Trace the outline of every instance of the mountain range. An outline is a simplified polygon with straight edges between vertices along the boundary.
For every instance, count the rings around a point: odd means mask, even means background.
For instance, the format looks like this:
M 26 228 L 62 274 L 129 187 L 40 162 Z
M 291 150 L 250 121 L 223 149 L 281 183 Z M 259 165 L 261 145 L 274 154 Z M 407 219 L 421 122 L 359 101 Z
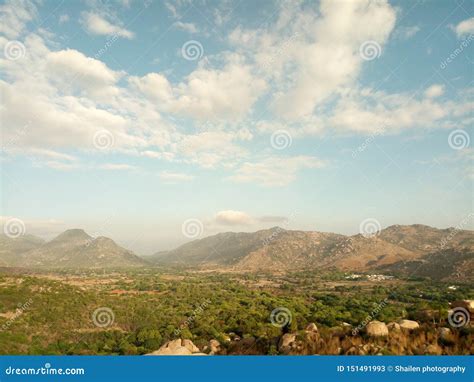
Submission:
M 0 266 L 36 268 L 110 268 L 164 265 L 180 265 L 210 269 L 249 272 L 269 271 L 278 272 L 318 269 L 336 269 L 353 272 L 380 271 L 443 279 L 472 280 L 474 272 L 474 232 L 452 228 L 442 229 L 416 224 L 412 225 L 394 225 L 382 230 L 372 237 L 360 235 L 347 236 L 333 233 L 288 230 L 278 227 L 248 233 L 227 232 L 192 241 L 170 251 L 162 251 L 150 256 L 142 258 L 116 244 L 112 239 L 101 237 L 93 238 L 81 229 L 67 230 L 49 242 L 31 235 L 25 235 L 15 239 L 0 234 Z
M 0 266 L 9 266 L 33 268 L 99 268 L 132 267 L 147 265 L 147 262 L 130 251 L 119 246 L 113 240 L 101 236 L 94 239 L 81 229 L 71 229 L 62 233 L 52 240 L 48 242 L 30 235 L 21 236 L 17 238 L 11 238 L 5 235 L 0 235 Z
M 223 233 L 190 242 L 170 251 L 157 253 L 147 259 L 156 264 L 179 264 L 190 266 L 252 272 L 259 271 L 270 271 L 274 272 L 315 269 L 328 269 L 333 268 L 346 271 L 361 272 L 377 270 L 402 273 L 417 276 L 426 276 L 441 279 L 445 278 L 472 279 L 474 272 L 474 232 L 452 228 L 440 229 L 418 224 L 413 225 L 394 225 L 382 230 L 374 237 L 365 237 L 361 234 L 350 236 L 332 233 L 287 230 L 277 227 L 252 233 Z

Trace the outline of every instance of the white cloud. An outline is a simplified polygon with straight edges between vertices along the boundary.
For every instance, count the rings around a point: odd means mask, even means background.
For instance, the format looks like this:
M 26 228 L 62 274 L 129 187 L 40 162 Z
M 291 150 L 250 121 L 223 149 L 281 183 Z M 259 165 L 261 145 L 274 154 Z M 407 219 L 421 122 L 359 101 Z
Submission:
M 61 24 L 68 22 L 70 19 L 70 18 L 68 14 L 64 14 L 60 15 L 58 20 L 60 25 Z
M 466 35 L 473 34 L 474 34 L 474 16 L 470 18 L 465 20 L 456 25 L 454 29 L 458 37 L 462 37 Z
M 7 0 L 4 4 L 0 5 L 0 33 L 13 40 L 23 33 L 28 23 L 37 17 L 37 10 L 36 6 L 32 1 L 26 0 Z
M 129 39 L 134 39 L 134 33 L 124 28 L 119 25 L 115 25 L 110 22 L 100 15 L 96 14 L 92 12 L 83 12 L 81 18 L 81 22 L 85 28 L 89 33 L 99 35 L 116 36 L 123 37 Z
M 178 21 L 173 24 L 173 26 L 174 28 L 180 30 L 188 32 L 192 34 L 198 33 L 199 31 L 196 25 L 192 23 L 186 23 L 179 21 Z
M 425 96 L 429 98 L 435 98 L 440 96 L 444 94 L 445 87 L 443 86 L 445 85 L 435 84 L 431 86 L 425 91 Z
M 399 38 L 403 40 L 405 40 L 409 39 L 415 35 L 420 31 L 420 27 L 418 26 L 401 26 L 396 29 L 394 33 L 394 36 Z
M 159 175 L 161 179 L 168 183 L 172 183 L 185 182 L 190 181 L 194 179 L 194 176 L 188 174 L 177 172 L 162 171 Z
M 104 164 L 97 167 L 103 170 L 119 171 L 128 170 L 135 170 L 138 168 L 135 166 L 127 164 L 122 164 L 111 163 L 107 164 Z
M 251 216 L 244 212 L 240 211 L 228 210 L 218 212 L 215 216 L 215 222 L 220 225 L 226 225 L 230 226 L 237 225 L 247 225 L 251 224 L 255 221 Z
M 285 186 L 295 180 L 297 173 L 303 169 L 324 167 L 327 163 L 315 157 L 301 155 L 292 157 L 270 157 L 257 162 L 247 162 L 243 164 L 236 170 L 235 174 L 229 177 L 230 180 L 241 183 L 254 182 L 266 186 Z

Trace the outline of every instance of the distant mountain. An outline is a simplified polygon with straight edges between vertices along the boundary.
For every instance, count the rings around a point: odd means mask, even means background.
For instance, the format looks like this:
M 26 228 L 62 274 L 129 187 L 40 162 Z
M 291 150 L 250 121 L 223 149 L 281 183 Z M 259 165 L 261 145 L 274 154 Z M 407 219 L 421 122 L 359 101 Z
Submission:
M 459 267 L 468 267 L 474 263 L 474 239 L 473 232 L 453 229 L 438 229 L 422 225 L 401 226 L 397 225 L 384 229 L 375 237 L 367 238 L 361 235 L 347 236 L 331 233 L 285 230 L 278 227 L 253 233 L 223 233 L 190 242 L 174 250 L 155 254 L 150 259 L 158 264 L 182 264 L 193 266 L 224 268 L 240 271 L 279 271 L 334 268 L 342 270 L 355 271 L 379 270 L 388 269 L 406 273 L 412 268 L 402 264 L 432 264 L 432 272 L 426 272 L 438 278 L 444 278 L 459 272 Z M 437 272 L 440 268 L 435 265 L 442 259 L 449 265 L 444 267 L 445 272 Z
M 24 235 L 17 238 L 11 238 L 3 234 L 0 234 L 0 266 L 14 266 L 18 265 L 21 261 L 21 254 L 30 250 L 38 247 L 44 244 L 44 240 L 41 239 L 32 235 Z
M 140 258 L 133 253 L 119 246 L 111 239 L 104 237 L 93 238 L 81 229 L 72 229 L 64 232 L 49 242 L 40 242 L 29 248 L 25 246 L 21 249 L 18 245 L 15 262 L 7 262 L 3 265 L 37 268 L 98 268 L 131 267 L 147 265 L 146 261 Z M 3 249 L 3 243 L 0 241 L 0 254 Z M 14 240 L 23 240 L 23 238 L 13 239 Z

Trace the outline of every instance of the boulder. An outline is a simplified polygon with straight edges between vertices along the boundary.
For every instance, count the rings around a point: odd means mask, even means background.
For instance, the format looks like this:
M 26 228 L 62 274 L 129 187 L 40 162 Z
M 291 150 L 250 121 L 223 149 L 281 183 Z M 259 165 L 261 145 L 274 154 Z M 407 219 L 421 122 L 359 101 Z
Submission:
M 318 329 L 315 323 L 310 323 L 306 328 L 305 330 L 311 332 L 318 332 Z
M 278 348 L 281 350 L 288 348 L 291 348 L 294 343 L 295 343 L 296 339 L 296 334 L 290 333 L 286 333 L 281 337 Z
M 183 339 L 182 342 L 182 346 L 183 346 L 188 349 L 191 353 L 199 353 L 200 351 L 200 349 L 196 346 L 195 346 L 193 342 L 187 339 Z
M 178 339 L 176 340 L 170 341 L 166 343 L 162 346 L 158 350 L 146 355 L 188 355 L 201 354 L 200 349 L 193 344 L 192 341 L 184 339 Z
M 384 322 L 377 321 L 372 321 L 368 323 L 366 327 L 366 334 L 372 337 L 387 336 L 388 334 L 388 329 Z
M 428 355 L 440 355 L 442 354 L 442 350 L 441 347 L 436 344 L 429 344 L 428 346 L 427 344 L 424 350 L 424 353 Z
M 210 354 L 216 354 L 220 352 L 221 348 L 220 344 L 217 340 L 213 339 L 211 339 L 209 343 Z
M 474 300 L 461 300 L 457 301 L 454 301 L 451 305 L 452 308 L 460 307 L 461 308 L 467 309 L 471 315 L 474 314 Z
M 394 322 L 391 322 L 387 324 L 387 328 L 391 331 L 397 331 L 401 330 L 400 325 L 398 323 Z
M 418 322 L 410 320 L 402 319 L 404 320 L 400 320 L 398 323 L 401 329 L 407 330 L 409 331 L 414 330 L 419 328 L 419 326 Z

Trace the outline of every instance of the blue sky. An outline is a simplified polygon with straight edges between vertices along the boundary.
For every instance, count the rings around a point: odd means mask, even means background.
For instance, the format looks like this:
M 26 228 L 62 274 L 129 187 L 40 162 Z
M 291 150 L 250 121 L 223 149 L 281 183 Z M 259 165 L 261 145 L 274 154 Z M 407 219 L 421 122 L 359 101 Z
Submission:
M 20 219 L 23 231 L 49 238 L 68 228 L 82 227 L 91 234 L 109 236 L 123 245 L 144 254 L 174 247 L 191 239 L 225 231 L 252 231 L 277 225 L 287 228 L 355 234 L 364 230 L 364 224 L 381 228 L 394 224 L 422 223 L 442 228 L 453 226 L 472 229 L 473 192 L 472 109 L 473 104 L 474 2 L 419 1 L 415 2 L 361 1 L 149 1 L 2 1 L 0 8 L 2 154 L 1 158 L 2 221 L 5 228 L 12 219 Z

